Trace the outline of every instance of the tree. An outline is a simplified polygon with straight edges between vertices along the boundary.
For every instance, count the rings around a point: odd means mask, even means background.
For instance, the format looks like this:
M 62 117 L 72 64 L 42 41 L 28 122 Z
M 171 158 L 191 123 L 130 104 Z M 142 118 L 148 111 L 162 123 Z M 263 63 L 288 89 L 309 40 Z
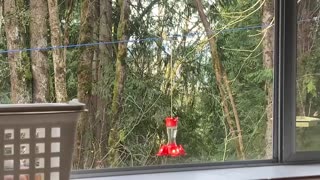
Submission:
M 81 102 L 86 104 L 88 111 L 81 114 L 80 119 L 78 124 L 77 139 L 77 143 L 76 148 L 74 154 L 75 159 L 74 166 L 77 168 L 90 168 L 93 160 L 91 151 L 93 138 L 92 135 L 94 132 L 92 120 L 93 120 L 92 114 L 95 112 L 91 111 L 94 109 L 92 99 L 92 82 L 93 78 L 92 69 L 92 64 L 94 52 L 94 47 L 90 46 L 91 47 L 80 47 L 80 53 L 78 69 L 78 97 Z M 97 11 L 96 7 L 97 0 L 83 0 L 81 7 L 81 24 L 79 36 L 79 43 L 83 44 L 92 42 L 94 33 L 94 24 L 96 16 Z
M 28 80 L 30 77 L 29 59 L 26 53 L 22 51 L 17 51 L 13 52 L 8 52 L 8 60 L 10 68 L 11 100 L 12 103 L 26 103 L 30 102 L 30 97 L 28 89 Z M 22 15 L 24 11 L 21 7 L 24 7 L 23 1 L 4 0 L 4 5 L 3 3 L 6 37 L 8 50 L 16 50 L 25 48 L 23 29 L 24 28 L 21 24 L 23 19 Z
M 271 122 L 266 130 L 267 120 L 271 121 L 272 89 L 272 28 L 267 26 L 272 23 L 272 4 L 254 0 L 223 0 L 219 1 L 205 0 L 140 0 L 136 1 L 122 0 L 48 0 L 46 6 L 48 14 L 48 23 L 37 19 L 41 2 L 35 6 L 35 1 L 16 0 L 4 3 L 17 6 L 12 11 L 14 18 L 5 17 L 5 33 L 8 38 L 4 38 L 4 31 L 0 31 L 0 49 L 19 49 L 30 48 L 30 42 L 35 51 L 0 53 L 0 103 L 10 102 L 10 84 L 16 88 L 11 95 L 25 94 L 30 97 L 32 79 L 40 79 L 30 72 L 31 67 L 28 55 L 33 53 L 33 59 L 41 59 L 41 63 L 46 62 L 48 67 L 39 67 L 43 72 L 49 69 L 50 75 L 48 83 L 50 88 L 39 90 L 49 92 L 56 102 L 63 102 L 68 98 L 77 98 L 86 104 L 88 111 L 81 114 L 77 132 L 76 148 L 74 154 L 73 169 L 81 169 L 157 165 L 180 163 L 219 161 L 242 159 L 255 159 L 272 156 L 265 153 L 271 146 L 266 147 L 271 136 Z M 155 155 L 160 145 L 166 142 L 166 129 L 163 121 L 172 111 L 174 115 L 179 117 L 179 131 L 177 139 L 186 149 L 188 156 L 172 159 L 160 158 Z M 319 87 L 316 77 L 307 75 L 300 79 L 312 78 L 307 87 L 302 87 L 305 92 L 303 103 L 312 101 L 311 111 L 316 110 L 316 106 L 320 104 L 313 95 Z M 299 22 L 301 30 L 305 29 L 302 38 L 305 49 L 313 49 L 315 43 L 319 43 L 313 35 L 317 34 L 316 29 Z M 307 64 L 299 67 L 314 73 L 320 67 L 314 50 L 306 58 L 302 51 L 299 61 Z M 311 15 L 304 7 L 313 7 L 300 1 L 304 19 L 315 19 L 317 13 Z M 44 37 L 37 23 L 41 23 L 51 32 Z M 54 49 L 38 50 L 45 47 L 47 40 Z M 171 85 L 170 70 L 174 72 L 174 83 Z M 16 74 L 20 77 L 10 80 L 9 63 L 12 77 Z M 71 45 L 67 48 L 55 48 L 62 45 Z M 17 38 L 9 38 L 18 33 Z M 258 26 L 263 24 L 262 32 Z M 202 37 L 204 32 L 208 33 L 206 37 Z M 173 68 L 169 65 L 172 58 Z M 19 67 L 23 67 L 23 71 L 18 71 Z M 173 90 L 171 97 L 170 86 Z M 198 21 L 193 20 L 200 16 Z M 311 92 L 305 91 L 311 88 Z
M 263 64 L 265 68 L 268 72 L 272 72 L 273 70 L 273 32 L 272 23 L 274 19 L 274 5 L 273 0 L 265 0 L 263 6 L 263 13 L 262 17 L 263 31 L 264 35 L 263 38 Z M 267 119 L 266 138 L 266 158 L 272 158 L 273 152 L 273 85 L 272 80 L 268 80 L 266 83 L 266 97 L 267 105 L 266 109 Z
M 109 144 L 110 154 L 108 160 L 109 163 L 113 164 L 113 162 L 117 161 L 119 157 L 118 155 L 117 148 L 119 139 L 119 135 L 118 128 L 120 119 L 120 115 L 122 107 L 123 94 L 125 83 L 126 64 L 127 50 L 127 43 L 119 43 L 116 58 L 116 68 L 114 86 L 112 102 L 111 109 L 112 118 L 110 135 L 109 136 Z M 128 30 L 130 13 L 129 0 L 119 0 L 119 4 L 121 8 L 120 13 L 121 11 L 119 24 L 117 30 L 117 39 L 121 41 L 127 41 L 129 38 Z
M 36 50 L 31 51 L 32 72 L 33 82 L 33 101 L 38 103 L 43 102 L 47 102 L 49 94 L 49 69 L 48 56 L 46 51 L 42 50 L 37 50 L 37 48 L 47 48 L 47 39 L 48 35 L 47 20 L 48 11 L 47 6 L 47 0 L 30 0 L 30 44 L 31 48 L 36 48 Z
M 210 27 L 210 25 L 204 12 L 203 7 L 201 0 L 194 0 L 195 4 L 201 20 L 205 29 L 209 43 L 210 44 L 213 68 L 215 72 L 217 84 L 220 94 L 224 113 L 227 118 L 227 120 L 230 130 L 233 135 L 233 137 L 237 137 L 238 141 L 238 147 L 237 151 L 239 158 L 244 159 L 245 159 L 244 144 L 243 146 L 242 134 L 240 124 L 240 122 L 237 110 L 227 76 L 227 74 L 224 69 L 221 63 L 221 61 L 218 52 L 217 44 L 215 39 L 214 34 Z M 230 115 L 229 105 L 227 103 L 227 95 L 230 100 L 231 105 L 236 125 L 236 134 L 235 132 L 232 123 L 233 125 Z
M 312 116 L 315 112 L 319 112 L 318 108 L 315 108 L 317 101 L 313 98 L 317 96 L 315 91 L 317 86 L 317 80 L 315 80 L 319 78 L 311 74 L 318 72 L 316 70 L 317 63 L 312 62 L 313 53 L 311 53 L 316 47 L 317 36 L 318 28 L 315 28 L 314 21 L 319 16 L 318 2 L 311 0 L 298 1 L 297 17 L 298 21 L 297 29 L 298 33 L 297 38 L 297 114 L 303 116 Z M 310 75 L 305 76 L 309 73 Z
M 96 116 L 96 135 L 97 140 L 96 144 L 97 154 L 97 158 L 101 164 L 106 165 L 102 160 L 107 153 L 108 143 L 105 139 L 109 138 L 110 127 L 112 118 L 110 111 L 107 107 L 110 107 L 112 95 L 112 83 L 114 75 L 114 69 L 113 56 L 114 58 L 113 49 L 113 45 L 104 44 L 100 44 L 99 47 L 98 62 L 96 67 L 97 71 L 96 93 L 97 101 L 97 112 L 98 116 Z M 100 0 L 100 10 L 99 33 L 99 42 L 112 42 L 112 29 L 113 25 L 112 18 L 112 0 Z
M 63 56 L 63 52 L 61 48 L 54 48 L 52 56 L 53 56 L 54 74 L 55 94 L 57 103 L 58 102 L 66 102 L 67 100 L 66 76 L 66 60 Z M 49 20 L 50 29 L 51 35 L 51 45 L 55 47 L 61 46 L 63 44 L 61 39 L 62 35 L 60 27 L 59 18 L 59 16 L 58 11 L 59 13 L 58 4 L 58 0 L 48 0 Z

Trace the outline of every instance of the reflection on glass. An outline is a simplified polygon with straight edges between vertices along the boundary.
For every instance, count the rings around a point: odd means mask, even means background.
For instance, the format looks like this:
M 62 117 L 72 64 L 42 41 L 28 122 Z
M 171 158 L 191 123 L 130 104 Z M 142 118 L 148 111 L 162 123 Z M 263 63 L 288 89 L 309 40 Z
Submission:
M 297 24 L 298 29 L 297 36 L 297 72 L 296 87 L 297 91 L 296 96 L 297 101 L 296 106 L 297 117 L 296 118 L 296 149 L 299 151 L 315 151 L 320 150 L 320 73 L 320 35 L 319 31 L 320 5 L 317 0 L 298 0 L 298 20 Z

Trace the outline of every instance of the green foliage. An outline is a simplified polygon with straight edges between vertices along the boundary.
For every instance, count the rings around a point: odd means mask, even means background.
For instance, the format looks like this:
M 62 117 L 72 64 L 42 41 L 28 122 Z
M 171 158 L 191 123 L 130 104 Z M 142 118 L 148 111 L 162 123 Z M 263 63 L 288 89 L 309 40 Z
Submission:
M 208 162 L 237 160 L 235 143 L 230 134 L 225 115 L 222 110 L 220 96 L 212 66 L 211 55 L 208 47 L 203 38 L 203 26 L 198 20 L 198 15 L 194 7 L 193 0 L 171 0 L 157 1 L 150 10 L 146 10 L 151 1 L 132 1 L 129 31 L 132 39 L 142 39 L 150 37 L 160 37 L 164 34 L 170 36 L 183 33 L 196 32 L 194 36 L 178 37 L 170 41 L 165 39 L 153 42 L 143 41 L 128 44 L 128 51 L 126 60 L 126 80 L 124 86 L 123 104 L 119 122 L 119 140 L 117 149 L 121 158 L 114 161 L 115 166 L 120 167 L 185 163 Z M 228 76 L 239 114 L 247 157 L 249 159 L 258 159 L 263 158 L 265 151 L 264 139 L 266 127 L 266 94 L 265 83 L 273 81 L 273 70 L 264 68 L 262 58 L 261 29 L 245 29 L 241 28 L 261 24 L 261 9 L 257 9 L 260 3 L 254 6 L 255 0 L 223 0 L 218 1 L 203 1 L 212 27 L 217 32 L 218 48 L 223 64 Z M 173 86 L 173 115 L 180 118 L 177 138 L 177 142 L 184 146 L 188 156 L 175 159 L 155 156 L 161 143 L 166 143 L 166 131 L 164 121 L 166 117 L 171 115 L 171 90 Z M 78 72 L 79 56 L 85 48 L 67 48 L 67 92 L 70 99 L 77 97 Z M 112 99 L 115 73 L 115 59 L 117 52 L 117 44 L 113 44 L 112 67 L 101 67 L 104 78 L 92 83 L 95 87 L 94 92 L 101 92 L 103 99 Z M 0 56 L 0 103 L 6 103 L 10 101 L 10 81 L 8 64 L 4 56 Z M 80 2 L 76 0 L 68 27 L 69 31 L 69 44 L 78 44 L 80 28 Z M 319 87 L 319 82 L 315 76 L 306 76 L 302 81 L 306 88 L 306 93 L 316 98 Z M 114 2 L 113 7 L 113 29 L 114 39 L 120 39 L 115 36 L 123 32 L 117 32 L 119 17 L 119 8 Z M 320 68 L 316 60 L 320 55 L 319 50 L 316 56 L 308 57 L 305 67 L 315 72 Z M 180 72 L 174 72 L 174 82 L 172 86 L 169 74 L 171 55 L 174 65 L 181 63 Z M 107 103 L 104 109 L 98 107 L 91 115 L 95 118 L 102 112 L 106 111 L 105 115 L 107 120 L 112 105 Z M 65 19 L 68 5 L 59 0 L 60 8 L 60 18 Z M 53 66 L 50 62 L 51 99 L 54 101 Z M 0 41 L 0 49 L 6 49 L 5 42 Z M 95 119 L 92 126 L 100 123 L 101 119 Z M 95 102 L 96 94 L 93 94 L 92 106 Z M 27 74 L 28 79 L 32 80 L 32 74 Z M 99 32 L 95 31 L 95 38 L 97 38 Z M 87 138 L 91 140 L 94 132 Z M 91 39 L 90 42 L 96 42 L 97 39 Z M 97 70 L 94 66 L 93 73 Z
M 306 79 L 306 80 L 305 84 L 306 82 L 307 93 L 311 94 L 314 98 L 315 97 L 317 96 L 316 91 L 317 93 L 316 88 L 316 84 L 315 79 L 311 78 L 310 79 Z
M 259 70 L 255 72 L 253 72 L 249 74 L 248 74 L 246 78 L 250 81 L 250 80 L 255 83 L 261 83 L 268 82 L 272 81 L 273 77 L 273 69 L 261 69 L 263 70 Z
M 299 56 L 297 61 L 298 65 L 297 72 L 297 107 L 300 115 L 311 116 L 313 113 L 318 111 L 318 107 L 320 104 L 319 95 L 320 85 L 318 69 L 320 68 L 319 60 L 320 56 L 320 49 L 319 47 L 320 43 L 319 38 L 319 34 L 316 34 L 316 39 L 315 37 L 314 44 L 315 42 L 314 48 L 311 53 L 306 53 Z
M 67 69 L 66 73 L 67 77 L 66 76 L 67 82 L 67 93 L 69 98 L 72 99 L 77 97 L 77 72 L 78 64 L 79 54 L 78 50 L 70 50 L 68 51 L 67 52 Z
M 1 104 L 5 104 L 10 103 L 10 74 L 9 65 L 4 57 L 0 55 L 0 102 Z

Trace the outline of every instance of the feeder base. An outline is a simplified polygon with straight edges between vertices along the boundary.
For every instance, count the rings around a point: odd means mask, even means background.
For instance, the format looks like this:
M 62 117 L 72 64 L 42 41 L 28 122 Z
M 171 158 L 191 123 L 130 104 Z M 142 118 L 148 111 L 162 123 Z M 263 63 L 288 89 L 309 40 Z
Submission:
M 182 156 L 186 155 L 184 148 L 183 149 L 182 145 L 172 144 L 168 144 L 166 145 L 162 145 L 160 148 L 159 153 L 158 151 L 157 156 L 168 156 L 175 157 Z

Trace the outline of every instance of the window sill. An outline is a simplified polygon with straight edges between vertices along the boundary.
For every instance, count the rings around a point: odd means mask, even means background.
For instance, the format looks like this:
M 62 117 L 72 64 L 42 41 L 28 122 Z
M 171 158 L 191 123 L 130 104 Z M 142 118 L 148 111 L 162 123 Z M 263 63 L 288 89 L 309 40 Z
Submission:
M 320 176 L 320 164 L 311 164 L 307 165 L 283 165 L 271 166 L 255 167 L 233 168 L 222 169 L 193 171 L 175 172 L 162 173 L 152 174 L 145 174 L 129 175 L 119 176 L 101 177 L 72 179 L 75 180 L 128 180 L 126 179 L 135 180 L 147 180 L 151 179 L 156 180 L 168 180 L 172 179 L 195 180 L 210 180 L 214 179 L 225 180 L 230 180 L 234 179 L 238 180 L 245 179 L 266 179 L 289 178 L 294 178 L 305 177 Z

